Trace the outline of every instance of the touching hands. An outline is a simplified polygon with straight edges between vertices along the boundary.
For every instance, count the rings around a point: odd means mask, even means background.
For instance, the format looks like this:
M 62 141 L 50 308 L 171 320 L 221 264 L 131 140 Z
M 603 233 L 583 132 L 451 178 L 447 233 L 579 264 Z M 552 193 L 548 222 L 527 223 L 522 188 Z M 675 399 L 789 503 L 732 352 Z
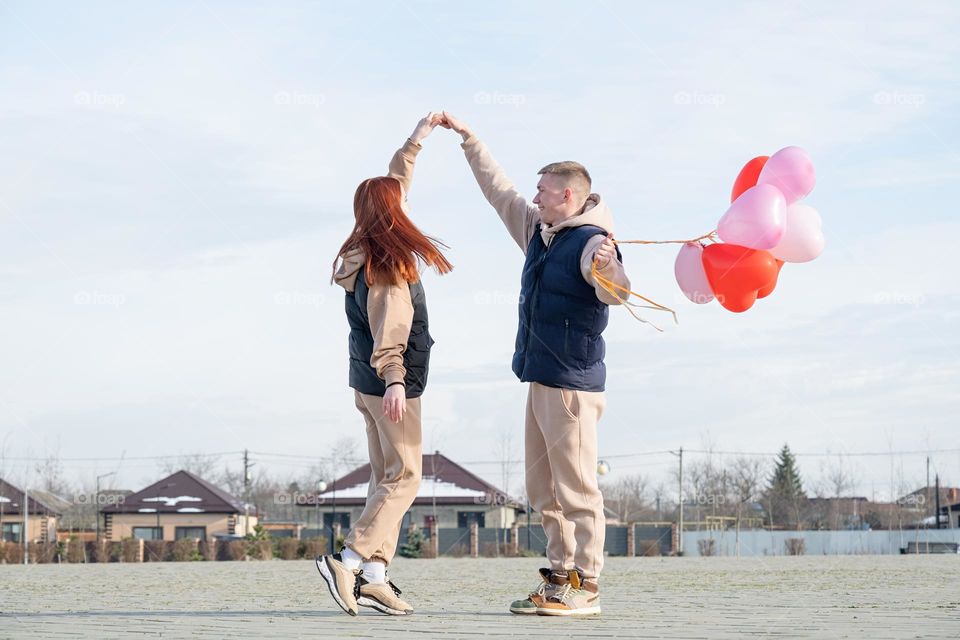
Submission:
M 452 129 L 463 137 L 464 141 L 468 139 L 473 133 L 464 122 L 458 119 L 448 112 L 437 112 L 431 111 L 423 118 L 418 123 L 410 137 L 411 141 L 418 144 L 430 134 L 435 127 L 439 125 L 447 129 Z
M 466 123 L 446 111 L 442 111 L 442 120 L 440 123 L 444 128 L 451 129 L 462 136 L 465 142 L 472 134 L 472 132 Z
M 443 118 L 441 112 L 429 112 L 426 116 L 419 121 L 414 131 L 410 137 L 411 141 L 418 144 L 431 133 L 438 124 L 442 124 Z

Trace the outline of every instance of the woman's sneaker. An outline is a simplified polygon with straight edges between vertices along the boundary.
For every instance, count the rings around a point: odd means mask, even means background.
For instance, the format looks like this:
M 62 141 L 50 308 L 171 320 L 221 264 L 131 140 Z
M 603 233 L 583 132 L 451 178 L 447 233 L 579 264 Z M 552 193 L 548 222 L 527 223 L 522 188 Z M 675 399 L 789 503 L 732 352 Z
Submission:
M 358 615 L 358 606 L 357 599 L 360 586 L 359 580 L 362 570 L 351 570 L 342 563 L 341 555 L 338 553 L 331 555 L 316 556 L 316 565 L 321 575 L 326 582 L 330 592 L 336 602 L 344 611 L 352 616 Z
M 594 582 L 584 582 L 581 575 L 577 570 L 569 571 L 569 579 L 567 583 L 555 591 L 542 605 L 537 607 L 536 611 L 537 615 L 558 616 L 580 616 L 595 615 L 601 612 L 599 597 L 599 586 Z
M 568 575 L 564 572 L 554 572 L 548 568 L 541 568 L 539 571 L 541 577 L 541 581 L 536 588 L 527 598 L 514 601 L 510 606 L 511 613 L 518 614 L 536 614 L 538 608 L 544 604 L 549 596 L 551 596 L 568 581 Z
M 369 583 L 362 576 L 358 577 L 359 589 L 358 605 L 373 608 L 385 614 L 398 616 L 413 614 L 413 608 L 398 596 L 403 592 L 388 579 L 385 583 Z

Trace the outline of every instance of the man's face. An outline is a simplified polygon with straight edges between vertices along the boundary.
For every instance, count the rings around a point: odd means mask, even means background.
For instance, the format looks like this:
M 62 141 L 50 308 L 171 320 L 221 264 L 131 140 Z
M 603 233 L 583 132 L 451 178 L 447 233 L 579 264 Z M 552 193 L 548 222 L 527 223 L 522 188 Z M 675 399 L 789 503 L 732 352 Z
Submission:
M 562 179 L 552 174 L 543 174 L 540 179 L 537 186 L 537 193 L 532 202 L 537 205 L 540 211 L 541 218 L 546 224 L 553 225 L 569 217 L 570 200 L 572 193 L 565 187 Z

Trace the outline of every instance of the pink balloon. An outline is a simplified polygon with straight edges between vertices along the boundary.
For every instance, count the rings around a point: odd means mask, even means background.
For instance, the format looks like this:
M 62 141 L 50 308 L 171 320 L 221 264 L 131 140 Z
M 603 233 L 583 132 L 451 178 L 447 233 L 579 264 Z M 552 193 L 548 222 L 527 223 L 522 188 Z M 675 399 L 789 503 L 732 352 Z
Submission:
M 723 242 L 760 250 L 772 249 L 779 243 L 783 234 L 785 219 L 786 204 L 784 196 L 776 187 L 768 184 L 758 184 L 742 193 L 730 206 L 718 223 L 718 233 Z
M 821 227 L 822 223 L 821 217 L 815 209 L 805 204 L 797 203 L 787 207 L 785 231 L 782 239 L 770 252 L 775 258 L 788 262 L 797 263 L 808 262 L 818 257 L 823 250 L 825 242 Z
M 776 187 L 785 195 L 787 206 L 803 198 L 811 192 L 816 182 L 814 166 L 808 154 L 801 148 L 794 146 L 789 146 L 778 151 L 770 157 L 761 170 L 757 184 L 768 184 Z
M 688 299 L 697 304 L 707 304 L 715 298 L 709 283 L 703 266 L 702 257 L 703 247 L 697 243 L 685 243 L 681 248 L 675 262 L 675 276 L 679 286 Z

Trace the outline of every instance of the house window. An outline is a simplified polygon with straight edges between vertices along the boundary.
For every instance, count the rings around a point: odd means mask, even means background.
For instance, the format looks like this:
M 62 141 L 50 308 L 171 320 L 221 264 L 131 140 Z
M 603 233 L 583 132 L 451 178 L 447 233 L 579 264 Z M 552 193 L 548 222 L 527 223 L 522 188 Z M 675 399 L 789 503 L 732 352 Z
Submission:
M 20 543 L 22 541 L 21 537 L 22 525 L 21 523 L 3 523 L 2 528 L 2 540 L 8 542 Z
M 341 525 L 341 530 L 344 534 L 350 529 L 350 514 L 347 512 L 339 512 L 335 514 L 331 513 L 323 513 L 324 527 L 327 528 L 332 528 L 334 521 L 334 515 L 336 515 L 336 521 Z
M 162 528 L 154 527 L 133 527 L 133 539 L 154 540 L 162 540 L 163 536 L 162 532 Z
M 465 512 L 461 511 L 457 513 L 458 525 L 459 528 L 466 528 L 475 522 L 478 527 L 485 527 L 485 512 L 477 512 L 469 511 Z
M 425 515 L 423 519 L 424 521 L 424 528 L 432 528 L 436 523 L 436 517 L 431 514 L 429 515 Z
M 175 528 L 175 539 L 178 540 L 186 538 L 195 538 L 203 540 L 206 539 L 206 527 L 178 527 Z

